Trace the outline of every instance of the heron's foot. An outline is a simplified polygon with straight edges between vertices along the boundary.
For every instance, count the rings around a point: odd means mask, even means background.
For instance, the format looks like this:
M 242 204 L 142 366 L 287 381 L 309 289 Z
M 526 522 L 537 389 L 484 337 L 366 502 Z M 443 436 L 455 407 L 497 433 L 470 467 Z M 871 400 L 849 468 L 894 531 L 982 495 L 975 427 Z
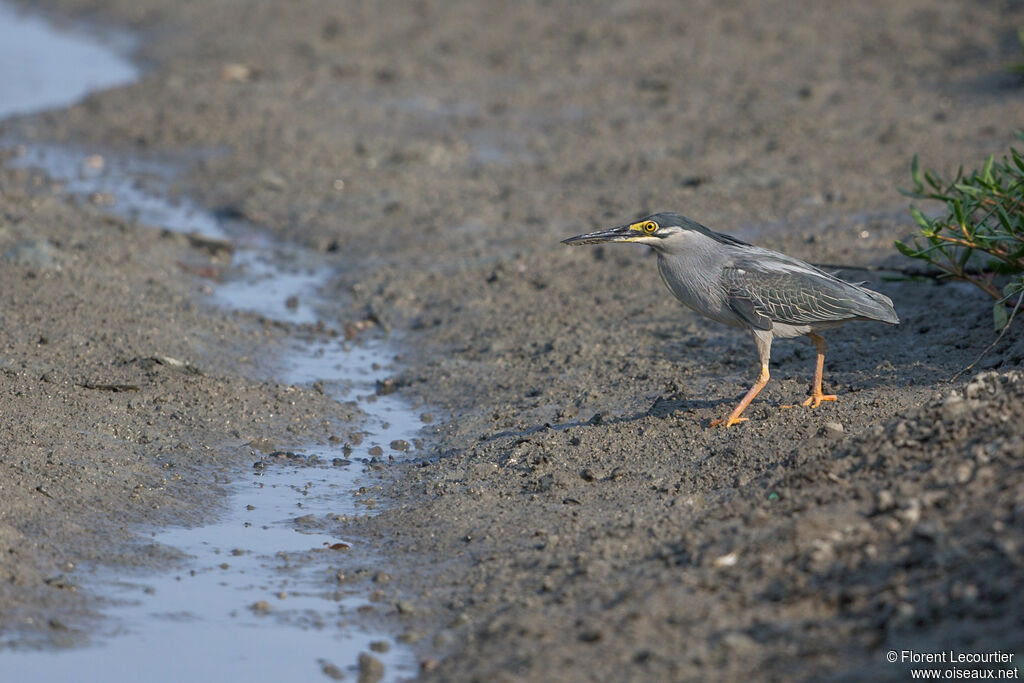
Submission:
M 808 397 L 802 404 L 805 407 L 817 408 L 822 402 L 833 402 L 837 400 L 837 395 L 827 395 L 817 392 Z
M 710 423 L 710 427 L 723 426 L 727 428 L 748 420 L 746 417 L 738 417 L 730 415 L 728 418 L 722 418 L 714 420 Z

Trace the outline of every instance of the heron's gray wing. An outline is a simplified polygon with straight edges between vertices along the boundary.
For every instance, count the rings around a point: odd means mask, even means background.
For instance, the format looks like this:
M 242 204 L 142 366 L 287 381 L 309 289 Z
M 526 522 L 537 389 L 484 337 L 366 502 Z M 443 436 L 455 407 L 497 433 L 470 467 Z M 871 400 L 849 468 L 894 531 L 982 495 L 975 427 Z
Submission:
M 767 331 L 772 329 L 773 321 L 759 312 L 757 307 L 749 297 L 742 295 L 736 295 L 730 294 L 728 301 L 729 307 L 742 319 L 749 325 L 756 330 L 760 330 Z
M 744 264 L 746 267 L 739 266 L 724 269 L 723 279 L 730 305 L 733 309 L 756 329 L 771 329 L 763 325 L 764 320 L 793 325 L 802 325 L 851 319 L 862 315 L 866 296 L 859 288 L 812 268 L 805 269 L 786 264 L 781 269 Z

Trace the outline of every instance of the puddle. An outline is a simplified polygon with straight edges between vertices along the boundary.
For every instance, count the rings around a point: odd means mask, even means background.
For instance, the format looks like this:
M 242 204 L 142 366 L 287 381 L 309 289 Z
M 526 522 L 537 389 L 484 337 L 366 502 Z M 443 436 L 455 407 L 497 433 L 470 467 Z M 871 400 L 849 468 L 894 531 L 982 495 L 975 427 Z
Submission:
M 75 148 L 43 144 L 19 145 L 8 139 L 7 144 L 18 152 L 7 164 L 12 167 L 42 169 L 51 178 L 62 183 L 65 192 L 104 207 L 112 214 L 137 222 L 178 232 L 231 242 L 235 247 L 230 267 L 223 282 L 214 287 L 211 296 L 215 303 L 226 308 L 255 312 L 275 320 L 294 323 L 314 323 L 320 318 L 309 302 L 316 298 L 316 292 L 330 276 L 331 270 L 324 256 L 310 250 L 273 243 L 263 231 L 241 221 L 221 219 L 184 198 L 168 198 L 166 191 L 179 169 L 170 161 L 106 156 Z
M 41 18 L 22 13 L 6 4 L 0 3 L 0 84 L 0 118 L 71 105 L 93 91 L 124 85 L 135 81 L 139 74 L 138 69 L 119 54 L 130 46 L 130 41 L 122 34 L 104 31 L 105 41 L 115 40 L 123 50 L 114 51 L 79 33 L 56 29 Z
M 315 680 L 340 672 L 346 677 L 356 675 L 358 657 L 374 643 L 386 643 L 387 652 L 373 652 L 385 665 L 385 681 L 415 676 L 418 666 L 409 648 L 361 626 L 356 612 L 367 600 L 337 582 L 331 568 L 342 560 L 338 553 L 360 552 L 360 559 L 369 560 L 367 549 L 341 550 L 341 540 L 318 529 L 329 515 L 369 514 L 372 506 L 355 494 L 367 464 L 415 451 L 422 424 L 409 405 L 380 387 L 393 372 L 394 353 L 383 342 L 356 345 L 337 339 L 305 339 L 294 336 L 274 362 L 279 369 L 272 378 L 297 385 L 313 385 L 338 401 L 356 401 L 368 415 L 362 443 L 353 446 L 297 444 L 289 449 L 304 456 L 254 456 L 260 465 L 240 472 L 220 521 L 203 527 L 165 529 L 154 534 L 152 541 L 178 549 L 192 558 L 176 573 L 154 576 L 114 575 L 102 569 L 85 584 L 113 604 L 89 646 L 66 650 L 0 652 L 2 679 L 44 681 L 80 680 L 84 670 L 105 681 L 135 681 L 144 669 L 151 681 L 245 679 L 250 681 Z M 220 282 L 205 282 L 211 303 L 231 310 L 252 311 L 281 322 L 308 323 L 341 318 L 337 303 L 318 295 L 335 271 L 326 255 L 274 242 L 254 225 L 221 217 L 166 193 L 180 167 L 160 159 L 123 158 L 70 147 L 30 144 L 6 162 L 12 166 L 38 168 L 63 185 L 64 191 L 105 208 L 110 213 L 160 228 L 232 242 L 235 250 Z M 46 50 L 53 40 L 65 39 L 38 20 L 28 18 L 38 50 Z M 0 3 L 0 42 L 3 46 L 8 15 L 23 20 Z M 290 564 L 290 555 L 303 560 L 300 570 Z M 68 94 L 62 105 L 81 96 Z
M 363 596 L 349 592 L 335 579 L 337 555 L 348 551 L 329 548 L 344 540 L 315 529 L 329 515 L 359 514 L 350 492 L 363 467 L 356 461 L 347 467 L 275 465 L 270 457 L 271 465 L 234 488 L 227 514 L 216 524 L 191 529 L 175 528 L 155 534 L 153 541 L 180 549 L 193 557 L 182 571 L 154 577 L 125 577 L 91 587 L 113 603 L 92 646 L 54 651 L 4 651 L 0 657 L 3 680 L 38 681 L 92 680 L 82 674 L 89 671 L 97 680 L 135 682 L 143 670 L 150 681 L 219 680 L 273 681 L 296 680 L 328 680 L 323 667 L 335 666 L 347 678 L 357 676 L 358 653 L 386 647 L 388 651 L 373 653 L 385 665 L 386 681 L 413 677 L 419 668 L 416 659 L 404 646 L 397 645 L 389 634 L 366 630 L 359 622 L 358 607 L 370 604 Z M 329 461 L 343 454 L 315 446 L 300 451 Z M 294 557 L 325 556 L 298 571 L 289 567 Z

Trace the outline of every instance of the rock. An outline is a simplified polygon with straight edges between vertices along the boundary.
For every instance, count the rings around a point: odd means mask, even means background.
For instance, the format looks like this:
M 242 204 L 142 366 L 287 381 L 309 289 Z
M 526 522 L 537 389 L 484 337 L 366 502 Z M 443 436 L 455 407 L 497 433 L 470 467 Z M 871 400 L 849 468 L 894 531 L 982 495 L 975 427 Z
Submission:
M 739 556 L 738 551 L 734 551 L 718 557 L 713 560 L 712 565 L 717 568 L 731 567 L 737 564 Z
M 358 660 L 359 666 L 359 675 L 358 679 L 359 683 L 376 683 L 382 679 L 384 674 L 384 665 L 379 659 L 367 653 L 361 653 Z
M 896 504 L 895 497 L 891 491 L 882 489 L 876 493 L 875 507 L 874 512 L 877 514 L 887 512 L 895 508 Z
M 392 378 L 387 378 L 385 380 L 376 380 L 375 393 L 380 396 L 394 394 L 398 387 L 398 383 Z
M 921 504 L 919 500 L 912 498 L 907 500 L 902 509 L 896 513 L 896 517 L 905 524 L 910 525 L 914 525 L 920 520 L 921 514 Z
M 344 673 L 334 664 L 323 660 L 320 661 L 322 672 L 329 678 L 335 680 L 344 680 Z
M 400 439 L 391 441 L 390 446 L 392 449 L 401 452 L 408 452 L 411 446 L 409 442 L 403 439 Z
M 253 77 L 254 73 L 252 69 L 246 65 L 238 63 L 226 63 L 221 66 L 220 73 L 220 80 L 228 82 L 243 82 L 248 81 Z
M 969 405 L 958 392 L 952 391 L 942 404 L 941 411 L 944 419 L 948 421 L 954 421 L 968 412 Z
M 838 422 L 826 422 L 823 426 L 820 433 L 824 436 L 835 437 L 841 435 L 844 431 L 844 426 Z
M 974 474 L 974 468 L 972 464 L 965 462 L 959 464 L 956 468 L 954 475 L 955 482 L 959 484 L 964 484 L 970 481 Z

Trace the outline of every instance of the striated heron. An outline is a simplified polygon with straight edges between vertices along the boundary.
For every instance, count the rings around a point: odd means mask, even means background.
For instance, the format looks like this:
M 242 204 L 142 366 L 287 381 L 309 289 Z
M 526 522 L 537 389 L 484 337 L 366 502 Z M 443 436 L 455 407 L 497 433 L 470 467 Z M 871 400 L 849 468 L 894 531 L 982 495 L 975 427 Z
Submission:
M 725 324 L 748 329 L 754 337 L 760 362 L 760 373 L 755 383 L 728 417 L 715 420 L 710 425 L 732 426 L 747 419 L 740 415 L 768 382 L 772 339 L 807 335 L 815 345 L 817 353 L 815 373 L 810 397 L 802 404 L 814 408 L 824 401 L 836 401 L 836 396 L 822 393 L 825 342 L 819 332 L 855 319 L 899 324 L 891 299 L 882 294 L 838 278 L 796 258 L 755 246 L 713 231 L 681 215 L 667 212 L 652 215 L 630 224 L 564 239 L 563 243 L 573 245 L 620 242 L 646 244 L 654 249 L 658 257 L 658 270 L 664 283 L 677 299 L 704 316 Z

